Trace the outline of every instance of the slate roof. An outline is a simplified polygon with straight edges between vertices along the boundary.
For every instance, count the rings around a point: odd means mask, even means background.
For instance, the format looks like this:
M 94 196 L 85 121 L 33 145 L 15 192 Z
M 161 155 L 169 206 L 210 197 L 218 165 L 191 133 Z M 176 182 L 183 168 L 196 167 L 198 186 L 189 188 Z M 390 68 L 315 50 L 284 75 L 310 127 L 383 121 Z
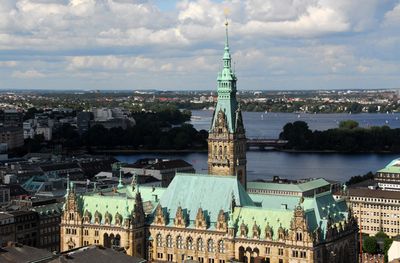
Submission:
M 99 263 L 107 263 L 111 262 L 126 263 L 142 263 L 146 262 L 146 260 L 136 257 L 129 256 L 121 252 L 99 246 L 91 245 L 92 246 L 85 247 L 72 251 L 66 253 L 62 253 L 63 255 L 58 258 L 54 260 L 50 261 L 50 263 L 90 263 L 94 262 Z
M 400 192 L 398 191 L 391 191 L 375 189 L 361 188 L 349 188 L 348 190 L 349 196 L 363 197 L 378 198 L 391 199 L 395 199 L 400 200 Z
M 38 262 L 47 262 L 55 256 L 49 251 L 32 247 L 20 245 L 15 246 L 11 247 L 0 248 L 0 262 L 5 263 L 19 263 Z M 47 261 L 44 259 L 48 259 Z

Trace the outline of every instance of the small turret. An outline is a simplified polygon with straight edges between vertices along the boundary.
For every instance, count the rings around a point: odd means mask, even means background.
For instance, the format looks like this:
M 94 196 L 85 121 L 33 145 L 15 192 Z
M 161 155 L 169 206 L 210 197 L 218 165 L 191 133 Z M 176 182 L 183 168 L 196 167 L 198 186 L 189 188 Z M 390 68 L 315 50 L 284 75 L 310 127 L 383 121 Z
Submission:
M 124 186 L 122 182 L 122 171 L 120 168 L 119 173 L 119 182 L 117 187 L 118 189 L 122 189 Z

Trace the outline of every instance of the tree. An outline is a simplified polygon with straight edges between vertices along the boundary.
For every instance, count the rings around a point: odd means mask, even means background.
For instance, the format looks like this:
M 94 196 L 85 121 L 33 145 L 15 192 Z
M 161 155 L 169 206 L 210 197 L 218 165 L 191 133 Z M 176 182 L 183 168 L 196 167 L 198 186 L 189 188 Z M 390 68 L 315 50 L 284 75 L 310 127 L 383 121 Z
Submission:
M 385 262 L 387 262 L 388 258 L 387 259 L 388 255 L 388 251 L 390 248 L 393 242 L 393 239 L 391 239 L 387 237 L 387 238 L 384 239 L 383 247 L 383 251 L 385 256 Z
M 378 247 L 377 239 L 373 236 L 368 236 L 370 237 L 366 237 L 363 242 L 363 251 L 370 254 L 374 254 L 377 253 Z
M 375 236 L 377 239 L 381 239 L 383 240 L 389 237 L 388 236 L 388 235 L 382 231 L 380 231 L 376 233 Z
M 297 149 L 307 149 L 308 145 L 312 136 L 312 132 L 309 128 L 307 123 L 303 121 L 297 121 L 292 123 L 288 123 L 284 126 L 283 131 L 280 135 L 280 139 L 284 140 L 288 140 L 288 144 L 286 145 L 290 148 L 291 147 Z
M 353 129 L 359 127 L 359 123 L 353 120 L 344 120 L 346 121 L 341 121 L 339 124 L 339 128 L 342 129 Z

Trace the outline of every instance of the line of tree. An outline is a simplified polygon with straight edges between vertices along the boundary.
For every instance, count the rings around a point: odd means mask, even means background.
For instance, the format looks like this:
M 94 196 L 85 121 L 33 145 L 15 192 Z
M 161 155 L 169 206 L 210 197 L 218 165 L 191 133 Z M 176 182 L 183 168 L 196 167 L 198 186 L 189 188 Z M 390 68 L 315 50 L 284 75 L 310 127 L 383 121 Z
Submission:
M 52 142 L 45 142 L 43 135 L 36 136 L 32 139 L 27 139 L 23 148 L 19 149 L 19 155 L 29 152 L 35 152 L 47 147 L 53 147 L 60 144 L 64 148 L 85 148 L 89 151 L 94 148 L 109 149 L 127 149 L 166 150 L 174 150 L 197 149 L 202 150 L 207 149 L 207 144 L 208 132 L 204 130 L 197 131 L 191 124 L 185 123 L 191 119 L 191 111 L 181 111 L 175 108 L 165 107 L 149 112 L 134 112 L 130 115 L 135 119 L 136 124 L 125 129 L 119 128 L 106 129 L 103 125 L 95 125 L 90 127 L 88 131 L 80 135 L 77 128 L 68 124 L 64 124 L 54 130 Z
M 340 123 L 338 128 L 330 129 L 324 131 L 310 130 L 307 123 L 303 121 L 297 121 L 292 123 L 288 123 L 284 126 L 279 138 L 283 140 L 289 140 L 285 148 L 290 150 L 319 151 L 357 152 L 400 152 L 400 129 L 392 129 L 387 126 L 364 128 L 359 127 L 358 123 L 352 120 L 347 120 Z
M 136 125 L 124 129 L 120 128 L 115 128 L 107 129 L 100 125 L 95 125 L 89 128 L 89 130 L 80 136 L 75 128 L 67 124 L 65 124 L 54 133 L 53 139 L 54 143 L 60 143 L 65 147 L 77 147 L 81 146 L 101 148 L 121 148 L 142 149 L 155 149 L 170 150 L 175 149 L 179 150 L 186 149 L 207 149 L 207 142 L 208 132 L 204 130 L 197 131 L 192 125 L 184 122 L 190 120 L 191 115 L 190 111 L 182 111 L 170 108 L 161 110 L 154 112 L 138 112 L 132 113 L 132 117 L 136 120 Z

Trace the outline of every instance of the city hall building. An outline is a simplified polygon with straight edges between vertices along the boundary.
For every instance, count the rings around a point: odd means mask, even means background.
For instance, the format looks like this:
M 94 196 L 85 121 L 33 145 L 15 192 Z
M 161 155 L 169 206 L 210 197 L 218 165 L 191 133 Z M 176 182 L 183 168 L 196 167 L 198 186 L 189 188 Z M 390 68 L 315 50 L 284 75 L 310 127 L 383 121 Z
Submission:
M 291 183 L 270 182 L 266 183 L 246 182 L 246 136 L 240 107 L 236 99 L 237 79 L 231 67 L 231 58 L 228 41 L 228 33 L 226 29 L 226 39 L 223 57 L 223 67 L 217 77 L 218 97 L 209 133 L 208 146 L 208 174 L 192 174 L 178 173 L 167 188 L 139 186 L 134 175 L 131 185 L 119 184 L 117 188 L 106 190 L 97 190 L 81 195 L 77 194 L 72 183 L 68 188 L 64 210 L 61 222 L 61 251 L 67 250 L 91 244 L 96 244 L 123 250 L 129 255 L 143 257 L 152 262 L 182 262 L 186 260 L 192 260 L 203 263 L 224 263 L 233 261 L 246 262 L 284 263 L 295 262 L 357 262 L 357 223 L 344 201 L 335 201 L 331 193 L 329 183 L 322 179 Z

